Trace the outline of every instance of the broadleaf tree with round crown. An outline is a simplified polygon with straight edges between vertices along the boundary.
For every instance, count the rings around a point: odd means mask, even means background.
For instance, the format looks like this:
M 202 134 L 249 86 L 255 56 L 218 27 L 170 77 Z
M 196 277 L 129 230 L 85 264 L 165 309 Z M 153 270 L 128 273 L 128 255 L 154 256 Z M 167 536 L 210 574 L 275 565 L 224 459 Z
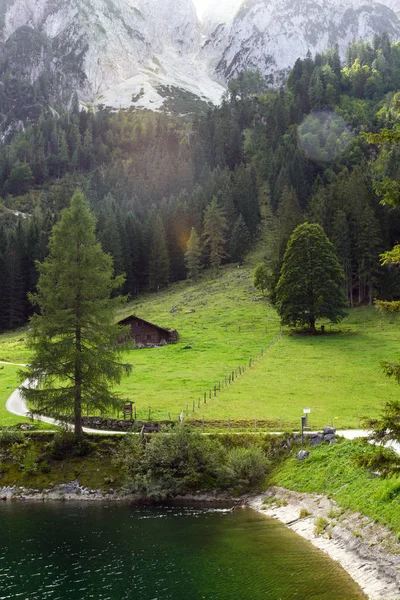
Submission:
M 334 323 L 338 323 L 344 318 L 348 304 L 344 292 L 344 277 L 343 270 L 337 258 L 334 246 L 326 236 L 321 226 L 317 224 L 304 223 L 296 227 L 290 236 L 284 256 L 280 276 L 276 288 L 276 307 L 281 319 L 282 324 L 294 326 L 307 326 L 312 334 L 316 334 L 316 320 L 321 319 L 327 319 Z

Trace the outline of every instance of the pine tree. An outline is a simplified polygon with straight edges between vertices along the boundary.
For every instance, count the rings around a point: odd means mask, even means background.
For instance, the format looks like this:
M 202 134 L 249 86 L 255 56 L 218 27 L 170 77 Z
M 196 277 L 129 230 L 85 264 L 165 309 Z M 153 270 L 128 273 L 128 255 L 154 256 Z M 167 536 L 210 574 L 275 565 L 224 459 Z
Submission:
M 370 306 L 373 302 L 373 291 L 379 269 L 379 262 L 378 255 L 382 238 L 379 226 L 372 207 L 368 204 L 366 204 L 360 216 L 360 231 L 357 242 L 357 247 L 359 258 L 359 267 L 358 271 L 359 281 L 359 296 L 360 302 L 367 295 Z
M 229 245 L 229 252 L 230 260 L 236 262 L 241 262 L 249 248 L 250 242 L 250 235 L 248 229 L 244 220 L 241 213 L 235 223 L 232 233 Z
M 352 308 L 353 306 L 353 292 L 351 250 L 351 240 L 348 221 L 345 212 L 340 209 L 336 211 L 333 219 L 332 228 L 332 235 L 331 239 L 335 247 L 339 261 L 342 267 L 345 279 L 345 292 Z
M 225 232 L 227 227 L 224 213 L 218 204 L 215 196 L 206 208 L 204 216 L 204 221 L 203 234 L 205 245 L 209 251 L 209 261 L 215 275 L 218 274 L 222 261 L 226 256 L 225 248 L 226 242 Z
M 267 288 L 270 279 L 267 265 L 265 263 L 261 263 L 257 265 L 257 266 L 254 272 L 254 287 L 261 290 L 263 294 Z
M 53 228 L 48 258 L 37 266 L 40 274 L 36 293 L 32 298 L 33 303 L 39 307 L 40 313 L 32 316 L 28 344 L 33 353 L 29 366 L 23 374 L 23 378 L 38 382 L 37 387 L 23 387 L 23 394 L 38 413 L 73 418 L 77 437 L 82 435 L 82 410 L 101 410 L 120 406 L 120 398 L 109 389 L 111 383 L 120 381 L 122 374 L 129 373 L 131 367 L 117 361 L 123 347 L 117 343 L 123 333 L 122 328 L 114 323 L 114 313 L 117 306 L 121 304 L 121 298 L 110 299 L 111 292 L 123 284 L 123 277 L 113 278 L 112 258 L 104 253 L 96 240 L 94 218 L 82 193 L 78 190 L 72 198 L 70 208 L 64 210 L 60 220 Z
M 126 278 L 125 289 L 126 293 L 134 295 L 138 293 L 139 289 L 139 271 L 138 273 L 139 264 L 141 241 L 141 233 L 140 224 L 132 213 L 128 213 L 125 225 L 125 232 L 127 243 L 127 254 L 125 258 L 125 266 Z
M 296 227 L 301 223 L 303 219 L 298 197 L 294 189 L 286 186 L 284 189 L 277 208 L 278 222 L 279 253 L 283 255 L 282 251 L 286 246 L 290 236 Z
M 185 255 L 185 259 L 187 270 L 189 280 L 190 279 L 196 280 L 198 278 L 201 268 L 201 258 L 202 254 L 201 245 L 200 239 L 197 233 L 195 228 L 192 227 L 190 237 L 187 244 L 187 249 Z
M 124 267 L 123 254 L 120 234 L 117 221 L 117 208 L 115 200 L 111 194 L 108 194 L 102 201 L 99 213 L 98 226 L 98 237 L 104 251 L 112 256 L 113 258 L 114 269 L 116 274 L 122 274 L 124 271 Z
M 334 247 L 318 224 L 303 223 L 296 228 L 290 238 L 285 253 L 280 277 L 276 289 L 276 305 L 283 324 L 294 325 L 308 325 L 312 334 L 316 334 L 315 324 L 317 319 L 326 318 L 335 323 L 340 321 L 345 315 L 347 304 L 343 289 L 343 272 L 337 259 Z
M 169 283 L 170 271 L 170 262 L 166 238 L 165 232 L 162 220 L 158 213 L 154 218 L 152 223 L 149 262 L 149 286 L 151 290 L 155 291 Z
M 255 173 L 241 164 L 236 170 L 234 175 L 232 188 L 234 201 L 237 210 L 237 214 L 241 214 L 245 222 L 251 236 L 255 236 L 260 219 L 260 209 L 258 197 L 258 190 L 256 180 Z

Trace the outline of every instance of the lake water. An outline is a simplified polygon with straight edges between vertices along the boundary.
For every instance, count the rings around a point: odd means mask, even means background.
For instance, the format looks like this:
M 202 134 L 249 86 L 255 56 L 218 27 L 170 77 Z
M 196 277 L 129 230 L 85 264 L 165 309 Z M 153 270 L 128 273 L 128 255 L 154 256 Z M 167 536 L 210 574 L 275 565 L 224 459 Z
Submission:
M 0 506 L 0 599 L 45 600 L 260 600 L 354 600 L 365 598 L 360 590 L 339 566 L 304 540 L 275 521 L 249 510 L 228 511 L 211 509 L 163 508 L 133 508 L 126 506 L 65 505 L 5 504 Z

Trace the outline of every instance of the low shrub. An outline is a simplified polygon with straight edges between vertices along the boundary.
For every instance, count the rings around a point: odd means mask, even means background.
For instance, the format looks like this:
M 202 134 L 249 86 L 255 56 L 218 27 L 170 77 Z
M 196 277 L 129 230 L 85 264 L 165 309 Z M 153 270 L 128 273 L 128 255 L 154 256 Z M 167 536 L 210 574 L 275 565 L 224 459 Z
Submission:
M 343 513 L 344 513 L 344 509 L 342 508 L 337 508 L 331 507 L 328 512 L 327 514 L 328 518 L 332 519 L 336 519 L 340 518 Z
M 24 434 L 20 431 L 12 429 L 7 428 L 5 429 L 0 429 L 0 446 L 2 445 L 7 446 L 5 445 L 10 445 L 14 443 L 22 443 L 24 440 Z
M 311 514 L 306 508 L 302 507 L 300 510 L 299 515 L 299 519 L 304 519 L 310 516 L 311 516 Z
M 264 498 L 262 505 L 267 506 L 284 507 L 288 505 L 288 501 L 284 498 L 283 499 L 276 497 L 271 497 L 267 498 Z
M 315 536 L 322 535 L 324 534 L 327 526 L 328 526 L 328 522 L 326 518 L 322 516 L 320 516 L 315 519 L 314 526 L 314 534 Z
M 181 426 L 166 430 L 145 440 L 136 435 L 127 435 L 120 443 L 113 460 L 115 466 L 123 475 L 126 488 L 144 497 L 159 499 L 200 490 L 221 489 L 234 489 L 236 493 L 246 491 L 261 482 L 267 471 L 268 463 L 261 449 L 256 446 L 247 448 L 232 446 L 225 448 L 218 439 L 204 436 L 183 423 Z
M 25 439 L 21 442 L 16 442 L 11 445 L 10 452 L 13 460 L 17 466 L 18 469 L 27 473 L 30 474 L 37 472 L 38 468 L 38 453 L 34 445 L 29 441 L 29 440 Z
M 53 440 L 47 445 L 47 454 L 50 459 L 61 461 L 70 456 L 83 457 L 89 455 L 93 450 L 94 444 L 87 439 L 78 437 L 72 432 L 63 430 L 55 434 Z
M 236 447 L 227 451 L 223 462 L 218 469 L 218 481 L 220 486 L 237 490 L 239 493 L 247 491 L 253 488 L 262 481 L 266 474 L 269 464 L 260 447 Z

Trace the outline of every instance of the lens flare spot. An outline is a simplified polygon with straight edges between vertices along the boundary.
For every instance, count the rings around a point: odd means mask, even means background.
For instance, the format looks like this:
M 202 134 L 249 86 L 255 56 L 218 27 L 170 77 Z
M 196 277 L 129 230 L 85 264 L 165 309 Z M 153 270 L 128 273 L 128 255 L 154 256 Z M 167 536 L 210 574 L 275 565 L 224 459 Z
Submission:
M 298 133 L 299 141 L 307 157 L 312 160 L 323 162 L 333 162 L 347 148 L 354 137 L 353 132 L 342 116 L 330 111 L 313 111 L 303 120 L 298 129 Z

